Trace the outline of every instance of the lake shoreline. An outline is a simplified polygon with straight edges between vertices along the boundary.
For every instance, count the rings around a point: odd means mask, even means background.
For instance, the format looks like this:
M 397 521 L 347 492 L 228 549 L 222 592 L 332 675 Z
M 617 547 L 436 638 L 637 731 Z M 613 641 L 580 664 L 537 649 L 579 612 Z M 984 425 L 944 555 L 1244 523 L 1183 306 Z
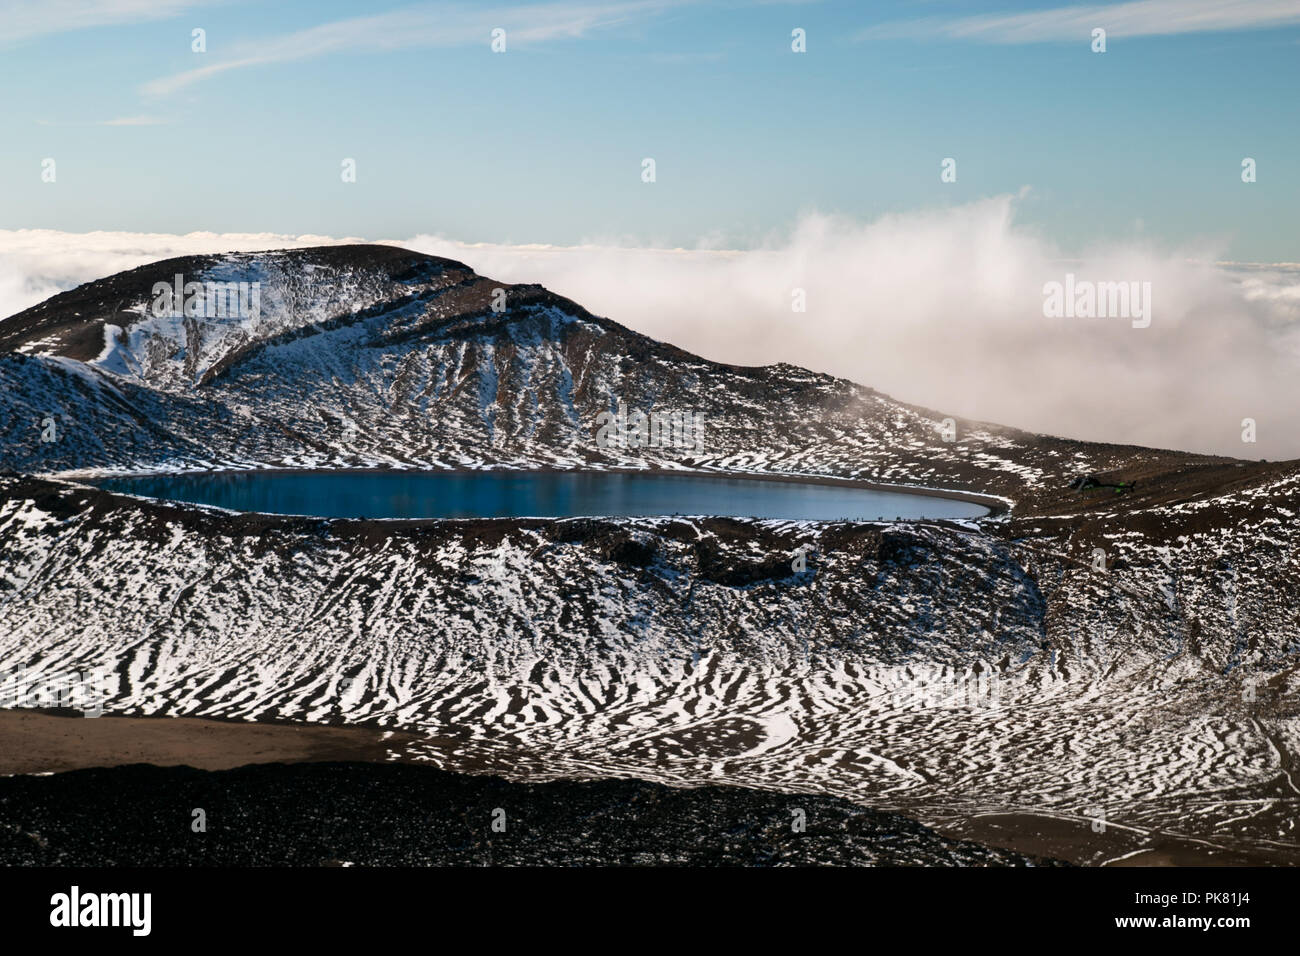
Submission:
M 896 520 L 913 521 L 983 521 L 1005 517 L 1011 510 L 1011 501 L 964 490 L 884 483 L 868 479 L 818 475 L 689 468 L 563 468 L 545 466 L 534 468 L 441 468 L 431 469 L 374 467 L 352 468 L 220 468 L 199 470 L 107 472 L 65 472 L 44 477 L 84 485 L 106 493 L 145 500 L 167 500 L 106 487 L 98 482 L 128 479 L 185 479 L 205 476 L 340 475 L 480 476 L 485 475 L 622 475 L 635 477 L 716 479 L 830 487 L 960 502 L 987 509 L 987 514 L 960 518 L 947 517 L 832 519 L 762 518 L 756 520 L 802 520 L 876 522 Z M 520 515 L 440 517 L 380 517 L 366 516 L 365 520 L 402 521 L 511 520 L 566 520 L 575 517 L 627 518 L 710 516 L 711 512 L 682 511 L 662 514 Z M 181 501 L 177 503 L 227 511 L 330 520 L 363 520 L 358 517 L 351 517 L 275 512 L 255 512 L 192 501 Z

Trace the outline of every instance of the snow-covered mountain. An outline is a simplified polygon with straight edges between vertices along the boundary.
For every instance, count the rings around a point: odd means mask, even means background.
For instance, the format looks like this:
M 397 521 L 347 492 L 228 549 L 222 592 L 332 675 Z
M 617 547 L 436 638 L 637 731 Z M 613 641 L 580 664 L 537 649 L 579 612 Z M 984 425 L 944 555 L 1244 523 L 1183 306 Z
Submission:
M 85 469 L 378 465 L 405 466 L 559 465 L 714 468 L 814 473 L 953 487 L 1016 498 L 1061 490 L 1074 473 L 1119 471 L 1146 479 L 1193 467 L 1206 474 L 1235 466 L 1226 460 L 1050 439 L 1010 429 L 954 419 L 946 435 L 943 415 L 896 402 L 860 385 L 789 366 L 744 368 L 707 361 L 621 327 L 537 286 L 511 286 L 478 276 L 463 264 L 386 246 L 348 246 L 168 260 L 81 286 L 0 323 L 0 382 L 9 412 L 0 435 L 11 468 L 37 473 Z M 693 410 L 708 422 L 705 451 L 599 448 L 595 419 L 620 401 L 644 411 Z M 243 281 L 261 286 L 256 316 L 154 316 L 157 284 L 172 287 L 177 276 L 198 283 Z M 58 441 L 41 443 L 42 423 L 54 418 Z
M 1254 859 L 1297 859 L 1300 620 L 1289 598 L 1300 586 L 1295 550 L 1300 464 L 1251 462 L 1040 436 L 909 406 L 860 385 L 785 365 L 750 369 L 714 363 L 645 337 L 538 287 L 497 284 L 461 264 L 386 246 L 351 246 L 165 261 L 77 288 L 0 323 L 0 666 L 54 675 L 103 666 L 114 712 L 365 722 L 427 730 L 429 739 L 399 756 L 523 777 L 632 776 L 681 785 L 732 783 L 792 791 L 823 791 L 953 828 L 992 810 L 1081 819 L 1098 811 L 1137 842 L 1159 829 Z M 353 466 L 683 468 L 850 477 L 997 497 L 1010 511 L 973 523 L 794 523 L 719 519 L 519 520 L 399 523 L 246 516 L 114 496 L 68 480 L 94 472 L 168 469 Z M 596 417 L 622 401 L 633 408 L 699 412 L 707 424 L 703 450 L 601 448 Z M 155 287 L 184 281 L 259 284 L 256 315 L 157 315 Z M 1080 473 L 1137 487 L 1071 489 Z M 806 572 L 790 563 L 799 547 L 812 548 Z

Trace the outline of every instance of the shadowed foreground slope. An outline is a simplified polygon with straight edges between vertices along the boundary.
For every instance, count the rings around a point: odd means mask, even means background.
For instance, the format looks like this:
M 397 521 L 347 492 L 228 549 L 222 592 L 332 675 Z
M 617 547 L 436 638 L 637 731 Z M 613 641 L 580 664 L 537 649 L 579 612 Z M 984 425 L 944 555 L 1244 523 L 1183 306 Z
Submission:
M 401 765 L 328 763 L 291 765 L 269 764 L 216 772 L 139 765 L 0 780 L 0 862 L 11 865 L 422 865 L 1024 865 L 1042 861 L 945 837 L 901 816 L 872 811 L 835 798 L 785 795 L 733 788 L 675 789 L 638 781 L 526 784 Z M 206 832 L 193 832 L 194 808 L 206 811 Z M 795 832 L 798 810 L 807 829 Z

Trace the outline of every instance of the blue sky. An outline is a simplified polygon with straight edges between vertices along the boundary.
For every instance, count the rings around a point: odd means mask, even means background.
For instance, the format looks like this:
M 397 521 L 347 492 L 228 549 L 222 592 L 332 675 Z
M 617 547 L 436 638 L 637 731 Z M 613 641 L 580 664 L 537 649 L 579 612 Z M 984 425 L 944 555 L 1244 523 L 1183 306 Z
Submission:
M 1 229 L 258 232 L 389 238 L 431 233 L 476 242 L 749 247 L 785 233 L 809 210 L 863 220 L 1020 192 L 1015 215 L 1066 251 L 1135 238 L 1176 246 L 1208 239 L 1229 259 L 1300 262 L 1300 2 L 1065 4 L 663 2 L 656 0 L 486 4 L 192 3 L 181 0 L 22 0 L 0 6 L 0 48 L 4 61 Z M 1107 29 L 1107 53 L 1092 53 L 1089 23 Z M 1239 164 L 1248 155 L 1258 162 L 1258 183 L 1242 184 Z M 940 161 L 957 159 L 957 183 L 940 183 Z M 491 27 L 506 29 L 506 53 L 489 50 Z M 357 160 L 358 182 L 340 182 L 340 161 Z M 206 29 L 207 53 L 190 52 L 194 27 Z M 642 158 L 656 159 L 657 182 L 641 182 Z M 57 182 L 41 183 L 41 160 L 57 161 Z M 807 30 L 807 53 L 789 48 L 794 27 Z

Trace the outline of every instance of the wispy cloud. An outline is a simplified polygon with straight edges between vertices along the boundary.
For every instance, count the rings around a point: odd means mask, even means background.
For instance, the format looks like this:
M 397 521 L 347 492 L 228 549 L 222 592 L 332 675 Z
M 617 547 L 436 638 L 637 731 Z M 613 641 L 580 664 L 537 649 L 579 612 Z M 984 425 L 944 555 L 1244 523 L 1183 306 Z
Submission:
M 110 120 L 101 121 L 96 125 L 109 126 L 144 126 L 165 125 L 166 121 L 157 117 L 147 116 L 133 116 L 112 119 Z
M 0 6 L 0 46 L 11 46 L 36 37 L 95 27 L 168 19 L 200 4 L 202 0 L 5 0 Z
M 41 118 L 36 120 L 36 125 L 47 127 L 77 127 L 100 126 L 144 126 L 167 125 L 169 121 L 159 117 L 144 115 L 119 117 L 106 120 L 65 122 Z
M 1132 37 L 1259 29 L 1300 23 L 1300 3 L 1293 0 L 1137 0 L 1128 3 L 1077 5 L 1013 14 L 985 14 L 956 18 L 930 17 L 883 24 L 859 34 L 859 39 L 942 37 L 1003 44 L 1022 44 L 1087 40 L 1093 28 L 1104 27 L 1109 37 Z
M 489 43 L 492 29 L 506 29 L 508 47 L 558 39 L 578 38 L 594 31 L 638 19 L 655 16 L 691 0 L 606 0 L 602 2 L 562 2 L 491 7 L 443 3 L 410 7 L 385 13 L 330 22 L 282 36 L 249 42 L 235 51 L 230 58 L 148 82 L 142 89 L 147 94 L 164 95 L 219 74 L 254 66 L 305 60 L 343 52 L 380 52 L 423 47 L 447 47 Z

